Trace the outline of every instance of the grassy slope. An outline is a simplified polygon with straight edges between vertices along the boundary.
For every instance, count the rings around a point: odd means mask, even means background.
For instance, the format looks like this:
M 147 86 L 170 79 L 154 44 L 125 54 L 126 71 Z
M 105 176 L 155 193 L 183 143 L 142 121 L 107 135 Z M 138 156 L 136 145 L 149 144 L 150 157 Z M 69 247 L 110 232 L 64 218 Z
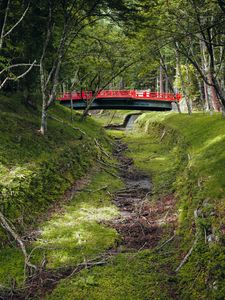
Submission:
M 56 106 L 50 110 L 49 115 L 65 121 L 63 123 L 49 119 L 48 133 L 47 137 L 42 137 L 37 131 L 40 119 L 37 112 L 22 105 L 20 97 L 9 98 L 1 96 L 0 107 L 0 176 L 1 206 L 2 210 L 9 220 L 16 226 L 16 230 L 23 234 L 27 228 L 36 226 L 36 218 L 48 208 L 50 204 L 57 200 L 72 183 L 83 175 L 94 166 L 87 190 L 75 196 L 73 200 L 47 222 L 42 223 L 41 234 L 37 242 L 30 244 L 29 249 L 36 248 L 32 255 L 32 260 L 38 264 L 45 256 L 48 260 L 47 267 L 52 268 L 67 265 L 75 265 L 93 257 L 104 250 L 110 247 L 116 242 L 118 235 L 114 230 L 99 224 L 99 221 L 110 219 L 117 214 L 117 209 L 109 204 L 110 192 L 121 186 L 121 182 L 117 180 L 111 181 L 115 178 L 97 167 L 95 158 L 100 154 L 93 139 L 98 139 L 106 151 L 110 150 L 109 141 L 100 126 L 91 119 L 81 123 L 77 115 L 72 126 L 81 128 L 86 134 L 81 140 L 81 133 L 69 125 L 70 113 L 62 107 Z M 24 271 L 23 258 L 19 249 L 5 245 L 0 251 L 1 266 L 0 271 L 0 286 L 10 286 L 13 281 L 18 285 L 22 284 Z M 5 244 L 8 240 L 2 229 L 1 234 L 1 242 Z M 102 187 L 108 187 L 103 189 L 97 190 Z
M 96 154 L 93 138 L 98 138 L 104 142 L 104 136 L 99 126 L 90 120 L 80 124 L 77 116 L 73 126 L 79 127 L 85 131 L 87 135 L 80 139 L 81 135 L 79 131 L 54 120 L 49 119 L 48 134 L 46 137 L 42 137 L 37 131 L 39 126 L 40 118 L 37 112 L 27 108 L 21 104 L 20 97 L 8 98 L 1 96 L 0 105 L 0 176 L 1 208 L 5 215 L 22 231 L 28 225 L 33 222 L 34 217 L 42 211 L 52 202 L 57 199 L 74 180 L 82 176 L 93 164 L 93 158 Z M 69 113 L 63 108 L 56 106 L 50 110 L 49 114 L 65 120 L 69 120 Z M 0 235 L 0 243 L 4 241 L 5 236 L 1 230 Z
M 180 163 L 180 167 L 174 179 L 173 188 L 175 190 L 178 201 L 179 217 L 179 248 L 174 244 L 174 248 L 177 248 L 177 263 L 186 254 L 193 244 L 197 237 L 197 243 L 188 261 L 179 272 L 176 279 L 180 296 L 183 299 L 223 299 L 225 294 L 225 252 L 224 243 L 225 205 L 224 201 L 225 189 L 225 154 L 224 150 L 225 146 L 225 127 L 224 122 L 218 114 L 212 117 L 200 114 L 196 114 L 192 116 L 168 114 L 147 114 L 139 120 L 139 124 L 149 132 L 151 131 L 160 134 L 165 130 L 165 136 L 160 144 L 167 145 L 178 145 L 179 151 L 183 151 L 183 158 Z M 175 154 L 172 161 L 176 161 L 177 157 Z M 171 151 L 165 156 L 169 158 Z
M 224 199 L 225 166 L 224 161 L 225 132 L 224 121 L 218 116 L 211 117 L 196 114 L 190 117 L 185 115 L 180 116 L 168 113 L 148 113 L 139 118 L 140 132 L 128 135 L 124 138 L 129 144 L 130 150 L 127 154 L 133 158 L 137 166 L 152 176 L 154 188 L 152 199 L 159 202 L 164 194 L 176 193 L 179 218 L 179 227 L 176 234 L 176 238 L 158 251 L 145 250 L 134 254 L 121 254 L 106 267 L 96 267 L 91 270 L 82 272 L 72 279 L 64 280 L 47 299 L 94 299 L 98 300 L 115 299 L 125 300 L 130 299 L 174 299 L 175 295 L 179 299 L 224 299 L 225 258 L 224 245 L 224 218 L 225 214 Z M 191 255 L 186 263 L 177 274 L 174 272 L 184 256 L 192 246 L 197 235 L 198 241 Z M 213 241 L 205 242 L 205 235 L 210 236 L 211 232 Z M 112 135 L 124 136 L 122 132 L 116 133 L 112 131 Z M 197 220 L 194 216 L 195 210 L 199 208 Z M 164 237 L 166 241 L 169 237 Z

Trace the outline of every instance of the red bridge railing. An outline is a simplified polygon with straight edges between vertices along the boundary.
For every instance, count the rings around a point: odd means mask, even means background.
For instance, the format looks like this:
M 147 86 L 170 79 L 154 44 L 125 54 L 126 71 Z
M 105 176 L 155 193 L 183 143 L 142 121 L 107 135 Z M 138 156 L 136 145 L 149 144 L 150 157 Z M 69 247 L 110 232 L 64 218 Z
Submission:
M 146 91 L 128 90 L 103 90 L 99 92 L 98 93 L 95 98 L 98 99 L 107 99 L 114 98 L 112 99 L 119 98 L 117 99 L 124 98 L 138 100 L 138 99 L 143 100 L 148 100 L 171 101 L 180 101 L 182 97 L 182 95 L 178 93 L 177 94 L 169 93 L 150 92 Z M 56 99 L 60 101 L 69 100 L 89 100 L 93 97 L 93 93 L 90 91 L 75 92 L 77 91 L 71 93 L 67 92 L 61 96 Z

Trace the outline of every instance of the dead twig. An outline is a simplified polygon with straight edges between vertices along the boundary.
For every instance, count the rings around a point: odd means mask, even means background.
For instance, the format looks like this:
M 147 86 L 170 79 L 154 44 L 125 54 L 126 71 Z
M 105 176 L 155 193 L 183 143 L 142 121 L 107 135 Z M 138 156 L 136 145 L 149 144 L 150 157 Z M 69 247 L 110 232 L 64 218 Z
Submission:
M 96 138 L 94 140 L 97 147 L 98 148 L 99 148 L 102 153 L 107 157 L 110 159 L 111 159 L 110 155 L 106 152 L 102 146 L 98 141 Z
M 160 138 L 160 141 L 161 143 L 166 133 L 166 129 L 164 128 L 163 132 Z
M 155 251 L 157 251 L 161 249 L 175 238 L 176 235 L 175 234 L 167 240 L 157 247 L 156 246 Z
M 191 255 L 196 244 L 197 244 L 198 238 L 197 236 L 192 246 L 181 262 L 177 268 L 176 268 L 175 272 L 179 272 L 179 271 L 186 262 Z
M 119 179 L 121 179 L 120 176 L 117 175 L 112 172 L 111 172 L 103 166 L 102 165 L 99 167 L 107 173 L 114 177 L 115 177 Z
M 95 193 L 100 191 L 105 190 L 109 187 L 108 186 L 109 185 L 104 186 L 98 189 L 94 190 L 88 189 L 84 189 L 80 191 L 91 193 Z

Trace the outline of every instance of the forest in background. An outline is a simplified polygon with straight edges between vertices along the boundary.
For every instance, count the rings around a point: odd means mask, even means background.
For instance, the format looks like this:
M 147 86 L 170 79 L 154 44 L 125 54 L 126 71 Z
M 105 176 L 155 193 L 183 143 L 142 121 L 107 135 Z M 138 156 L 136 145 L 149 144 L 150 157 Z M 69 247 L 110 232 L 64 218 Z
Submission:
M 0 4 L 0 88 L 2 93 L 9 93 L 22 92 L 25 101 L 29 105 L 39 105 L 42 109 L 40 131 L 44 134 L 47 130 L 47 112 L 55 100 L 57 95 L 65 91 L 82 90 L 91 90 L 96 92 L 104 88 L 117 89 L 148 89 L 152 91 L 167 92 L 181 92 L 190 114 L 193 110 L 222 111 L 224 115 L 225 105 L 225 37 L 225 1 L 195 0 L 151 1 L 141 0 L 123 1 L 93 0 L 60 0 L 54 1 L 2 0 Z

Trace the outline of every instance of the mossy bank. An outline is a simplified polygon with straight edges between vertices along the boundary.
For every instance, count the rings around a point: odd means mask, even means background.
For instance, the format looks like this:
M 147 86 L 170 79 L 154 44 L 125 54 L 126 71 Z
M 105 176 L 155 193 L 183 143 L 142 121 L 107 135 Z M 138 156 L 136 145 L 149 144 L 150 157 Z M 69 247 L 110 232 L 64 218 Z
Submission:
M 143 115 L 138 121 L 139 127 L 148 135 L 157 137 L 159 150 L 155 149 L 150 159 L 150 170 L 155 176 L 155 188 L 164 192 L 169 189 L 175 194 L 177 200 L 178 226 L 175 239 L 172 244 L 174 254 L 171 258 L 170 268 L 175 271 L 176 289 L 178 295 L 183 299 L 224 299 L 225 293 L 225 224 L 225 205 L 224 201 L 225 189 L 225 122 L 218 113 L 213 116 L 198 114 L 190 116 L 167 113 L 163 114 L 152 113 Z M 164 185 L 168 182 L 168 188 Z M 167 175 L 169 180 L 165 180 Z
M 74 120 L 71 124 L 69 111 L 55 104 L 49 111 L 48 132 L 46 136 L 42 136 L 38 131 L 40 120 L 40 116 L 38 110 L 28 105 L 22 104 L 20 94 L 12 97 L 1 96 L 0 103 L 0 200 L 1 212 L 10 220 L 21 234 L 30 226 L 36 222 L 36 218 L 49 207 L 50 204 L 57 200 L 74 181 L 84 175 L 94 164 L 96 160 L 97 151 L 95 143 L 95 138 L 108 147 L 107 138 L 100 126 L 90 119 L 80 123 L 80 115 L 74 115 Z M 0 228 L 0 244 L 4 244 L 8 239 L 4 231 Z

